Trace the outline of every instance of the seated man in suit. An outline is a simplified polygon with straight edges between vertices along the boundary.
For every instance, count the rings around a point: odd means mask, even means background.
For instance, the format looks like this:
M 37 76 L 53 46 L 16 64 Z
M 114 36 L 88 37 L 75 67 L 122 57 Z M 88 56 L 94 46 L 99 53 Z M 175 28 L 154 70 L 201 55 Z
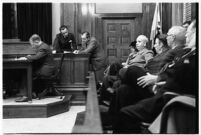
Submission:
M 100 89 L 100 101 L 105 100 L 110 101 L 111 95 L 114 91 L 113 90 L 118 87 L 119 87 L 120 83 L 121 85 L 121 80 L 119 74 L 119 70 L 124 66 L 128 67 L 130 63 L 130 59 L 131 61 L 138 51 L 136 47 L 136 41 L 134 41 L 130 43 L 129 47 L 130 49 L 130 53 L 126 61 L 127 62 L 122 63 L 118 60 L 116 60 L 110 64 L 107 68 L 104 73 L 104 76 L 102 85 Z
M 123 65 L 124 67 L 120 69 L 119 73 L 122 79 L 123 78 L 124 78 L 125 73 L 126 73 L 128 68 L 131 66 L 136 66 L 142 68 L 147 64 L 149 60 L 153 58 L 154 54 L 152 50 L 148 50 L 147 47 L 148 38 L 144 35 L 139 35 L 136 40 L 136 46 L 135 44 L 137 52 L 135 51 L 131 54 L 133 55 L 129 55 L 127 63 Z
M 73 34 L 68 32 L 68 27 L 65 25 L 63 25 L 59 28 L 60 32 L 60 33 L 56 35 L 56 37 L 53 44 L 53 53 L 60 53 L 71 52 L 77 49 L 76 44 L 75 38 Z
M 163 70 L 158 76 L 158 80 L 156 84 L 160 82 L 160 81 L 164 81 L 163 85 L 158 88 L 155 96 L 142 100 L 136 104 L 131 105 L 123 108 L 118 112 L 114 126 L 114 133 L 140 133 L 140 122 L 152 122 L 158 116 L 162 109 L 165 105 L 171 99 L 175 97 L 175 95 L 167 94 L 169 95 L 163 93 L 167 92 L 171 92 L 179 94 L 188 94 L 192 95 L 197 96 L 198 92 L 198 71 L 196 67 L 196 45 L 195 41 L 196 37 L 196 23 L 197 22 L 193 21 L 187 30 L 186 35 L 186 48 L 182 49 L 179 55 L 170 63 Z M 174 41 L 173 38 L 178 36 L 170 32 L 169 30 L 167 40 Z M 177 35 L 180 36 L 182 35 Z
M 36 84 L 37 78 L 42 77 L 48 77 L 54 74 L 56 68 L 55 65 L 53 58 L 52 51 L 50 48 L 51 47 L 42 41 L 41 40 L 40 36 L 36 34 L 34 34 L 30 37 L 29 41 L 32 47 L 36 50 L 36 54 L 34 55 L 27 55 L 29 56 L 18 58 L 21 59 L 27 60 L 33 62 L 33 73 L 34 83 L 33 88 L 34 92 L 38 93 L 40 91 L 35 91 L 39 89 L 40 85 L 39 86 L 37 82 Z M 28 100 L 27 96 L 24 96 L 17 99 L 16 98 L 16 102 L 26 102 Z
M 136 47 L 136 41 L 132 41 L 134 42 L 131 42 L 130 46 L 129 44 L 130 52 L 131 52 L 128 57 L 125 63 L 123 63 L 121 64 L 125 67 L 128 67 L 130 63 L 131 65 L 132 62 L 131 61 L 136 55 L 138 51 Z
M 154 94 L 151 90 L 153 85 L 156 81 L 157 80 L 157 76 L 162 69 L 165 64 L 171 62 L 177 54 L 181 51 L 184 46 L 185 40 L 185 35 L 186 29 L 180 26 L 174 26 L 169 30 L 168 34 L 172 35 L 172 37 L 167 36 L 167 42 L 166 40 L 166 36 L 162 35 L 156 38 L 156 45 L 155 46 L 158 53 L 154 58 L 148 61 L 147 65 L 143 68 L 136 66 L 130 66 L 127 70 L 123 78 L 122 84 L 115 92 L 112 99 L 111 104 L 109 108 L 109 115 L 115 116 L 116 112 L 118 112 L 121 108 L 129 105 L 134 104 L 143 99 L 145 99 L 153 96 Z M 162 47 L 163 52 L 161 54 L 160 47 Z M 168 51 L 168 48 L 172 48 L 170 49 Z
M 182 55 L 183 50 L 185 42 L 185 38 L 184 38 L 185 36 L 186 28 L 184 28 L 180 26 L 174 26 L 168 31 L 167 36 L 167 41 L 170 48 L 171 48 L 166 55 L 166 60 L 169 60 L 164 62 L 167 63 L 176 58 L 175 57 L 175 56 L 179 57 L 180 53 Z M 156 81 L 158 77 L 157 74 L 155 74 L 153 75 L 148 73 L 147 75 L 143 76 L 138 78 L 138 85 L 143 87 L 143 88 L 147 86 L 153 85 Z
M 139 67 L 134 65 L 129 67 L 122 78 L 122 85 L 115 91 L 111 104 L 110 109 L 110 113 L 112 113 L 112 114 L 116 112 L 121 108 L 128 105 L 135 103 L 142 99 L 152 96 L 154 96 L 153 95 L 152 91 L 148 90 L 151 88 L 149 87 L 142 87 L 137 85 L 137 78 L 142 76 L 146 75 L 146 73 L 150 75 L 157 75 L 160 70 L 166 63 L 171 61 L 171 58 L 167 56 L 170 50 L 168 45 L 167 44 L 166 35 L 158 35 L 158 36 L 156 39 L 156 43 L 154 46 L 158 54 L 154 57 L 148 61 L 144 68 Z
M 123 67 L 126 68 L 132 65 L 138 66 L 140 67 L 144 67 L 149 60 L 153 58 L 153 53 L 152 51 L 147 49 L 147 45 L 148 39 L 147 37 L 143 35 L 139 35 L 136 40 L 136 48 L 138 51 L 135 55 L 131 56 L 133 57 L 131 58 L 126 66 Z
M 153 58 L 154 54 L 152 50 L 148 50 L 147 47 L 148 38 L 144 35 L 139 35 L 136 40 L 136 48 L 138 51 L 136 54 L 132 55 L 133 56 L 129 59 L 128 64 L 125 65 L 124 68 L 122 68 L 119 72 L 119 74 L 123 75 L 122 78 L 124 78 L 124 74 L 126 73 L 128 68 L 131 66 L 136 66 L 142 68 L 144 68 L 146 64 L 147 64 L 149 60 Z
M 122 63 L 123 67 L 124 68 L 121 68 L 119 72 L 119 75 L 118 82 L 120 78 L 123 79 L 124 77 L 124 75 L 129 67 L 134 65 L 139 67 L 143 68 L 149 60 L 153 58 L 153 53 L 152 51 L 147 49 L 146 45 L 148 41 L 147 37 L 143 35 L 139 35 L 137 38 L 137 41 L 133 41 L 130 45 L 131 52 L 128 57 L 128 58 L 125 63 Z M 108 89 L 112 92 L 113 92 L 112 89 Z M 112 63 L 117 65 L 119 64 L 116 63 Z M 113 64 L 112 66 L 114 66 Z M 116 84 L 115 82 L 114 84 Z M 107 87 L 106 88 L 107 90 Z

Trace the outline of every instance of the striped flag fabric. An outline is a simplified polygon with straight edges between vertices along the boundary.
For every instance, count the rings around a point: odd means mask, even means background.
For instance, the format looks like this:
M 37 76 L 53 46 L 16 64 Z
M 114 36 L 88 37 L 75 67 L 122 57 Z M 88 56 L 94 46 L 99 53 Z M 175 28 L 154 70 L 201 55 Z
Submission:
M 161 24 L 160 14 L 159 7 L 159 3 L 156 3 L 156 5 L 153 19 L 152 24 L 150 38 L 151 41 L 152 39 L 152 46 L 153 48 L 154 39 L 157 34 L 159 31 L 160 28 L 161 30 L 160 22 Z

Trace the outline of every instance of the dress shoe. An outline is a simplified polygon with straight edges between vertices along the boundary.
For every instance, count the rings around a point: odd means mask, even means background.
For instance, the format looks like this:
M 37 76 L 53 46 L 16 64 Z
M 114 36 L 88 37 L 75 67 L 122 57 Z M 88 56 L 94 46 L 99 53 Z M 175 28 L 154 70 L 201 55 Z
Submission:
M 36 99 L 37 97 L 36 93 L 34 91 L 32 94 L 32 99 Z
M 22 97 L 20 97 L 15 100 L 15 102 L 28 102 L 28 97 L 24 96 Z
M 53 92 L 54 95 L 57 96 L 63 96 L 64 94 L 55 89 Z
M 39 92 L 38 97 L 37 99 L 39 99 L 39 100 L 43 97 L 47 95 L 49 91 L 47 90 L 49 89 L 47 89 L 43 90 L 40 94 Z

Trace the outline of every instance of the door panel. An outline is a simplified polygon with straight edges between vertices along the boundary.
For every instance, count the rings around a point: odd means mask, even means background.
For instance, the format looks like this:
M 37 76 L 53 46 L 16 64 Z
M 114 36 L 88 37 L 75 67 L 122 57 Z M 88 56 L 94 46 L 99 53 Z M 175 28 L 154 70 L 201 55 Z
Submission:
M 130 52 L 129 51 L 129 47 L 128 47 L 131 41 L 133 41 L 134 29 L 134 20 L 126 19 L 105 19 L 104 21 L 103 19 L 104 25 L 104 35 L 105 55 L 107 56 L 109 63 L 110 63 L 116 59 L 120 59 L 122 61 L 126 61 L 127 58 Z

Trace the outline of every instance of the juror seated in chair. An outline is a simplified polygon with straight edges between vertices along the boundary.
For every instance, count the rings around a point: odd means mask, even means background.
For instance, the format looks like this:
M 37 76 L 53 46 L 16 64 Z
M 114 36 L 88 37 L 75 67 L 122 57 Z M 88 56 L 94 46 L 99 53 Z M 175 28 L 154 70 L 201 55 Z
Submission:
M 32 64 L 33 68 L 33 98 L 37 97 L 36 96 L 36 94 L 40 93 L 39 88 L 42 85 L 37 84 L 37 79 L 45 77 L 46 78 L 50 77 L 54 74 L 56 69 L 53 59 L 52 51 L 48 45 L 42 41 L 41 40 L 40 36 L 36 34 L 34 34 L 30 37 L 29 41 L 33 49 L 34 48 L 36 52 L 36 54 L 34 55 L 27 55 L 26 57 L 22 57 L 18 59 L 22 59 L 30 61 L 34 64 Z M 23 96 L 23 97 L 18 98 L 14 101 L 19 102 L 27 102 L 28 100 L 27 96 Z

